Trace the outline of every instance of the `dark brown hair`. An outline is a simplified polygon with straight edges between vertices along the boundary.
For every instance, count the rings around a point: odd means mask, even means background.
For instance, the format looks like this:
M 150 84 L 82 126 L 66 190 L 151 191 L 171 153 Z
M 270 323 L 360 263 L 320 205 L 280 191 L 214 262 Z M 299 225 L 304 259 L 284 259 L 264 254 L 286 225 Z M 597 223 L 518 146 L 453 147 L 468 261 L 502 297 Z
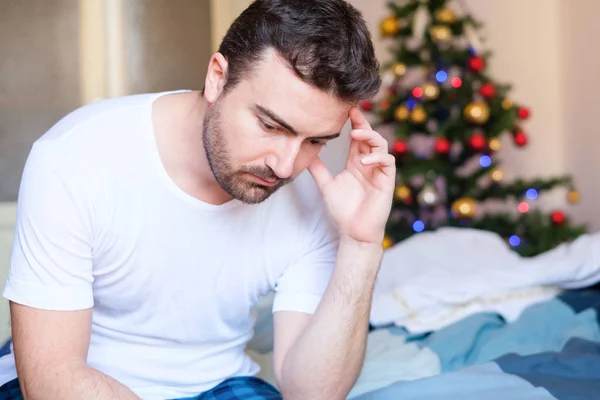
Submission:
M 283 58 L 303 81 L 335 96 L 341 100 L 352 104 L 374 96 L 380 88 L 379 64 L 375 56 L 371 36 L 360 12 L 343 0 L 256 0 L 233 22 L 222 41 L 218 50 L 228 61 L 229 65 L 224 92 L 228 91 L 250 73 L 263 56 L 266 49 L 273 48 Z

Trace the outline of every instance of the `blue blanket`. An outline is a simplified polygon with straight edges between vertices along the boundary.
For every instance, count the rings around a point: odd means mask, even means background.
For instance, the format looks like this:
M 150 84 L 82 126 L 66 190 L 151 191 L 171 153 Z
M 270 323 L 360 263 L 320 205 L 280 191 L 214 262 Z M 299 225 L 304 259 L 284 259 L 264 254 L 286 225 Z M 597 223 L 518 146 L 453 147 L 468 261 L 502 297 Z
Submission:
M 576 291 L 568 291 L 549 301 L 532 306 L 523 312 L 517 321 L 508 323 L 495 313 L 483 313 L 471 316 L 438 331 L 416 336 L 401 328 L 393 327 L 382 328 L 395 337 L 402 339 L 402 346 L 416 346 L 420 351 L 420 358 L 425 353 L 436 360 L 438 371 L 432 371 L 433 360 L 425 364 L 421 359 L 418 365 L 426 365 L 429 370 L 424 372 L 421 377 L 403 379 L 400 375 L 396 381 L 367 392 L 355 393 L 354 400 L 380 399 L 419 400 L 455 399 L 466 400 L 526 399 L 553 400 L 585 400 L 600 399 L 600 289 L 587 289 Z M 392 378 L 388 368 L 385 373 Z

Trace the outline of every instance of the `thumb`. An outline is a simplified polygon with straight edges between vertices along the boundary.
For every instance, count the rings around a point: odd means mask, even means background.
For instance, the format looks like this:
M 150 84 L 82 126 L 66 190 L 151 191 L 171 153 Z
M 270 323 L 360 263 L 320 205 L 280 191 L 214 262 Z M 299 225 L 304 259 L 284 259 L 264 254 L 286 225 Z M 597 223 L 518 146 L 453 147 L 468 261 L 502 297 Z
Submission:
M 324 186 L 328 183 L 333 179 L 331 174 L 321 159 L 318 157 L 309 165 L 308 169 L 315 181 L 320 190 L 323 190 Z

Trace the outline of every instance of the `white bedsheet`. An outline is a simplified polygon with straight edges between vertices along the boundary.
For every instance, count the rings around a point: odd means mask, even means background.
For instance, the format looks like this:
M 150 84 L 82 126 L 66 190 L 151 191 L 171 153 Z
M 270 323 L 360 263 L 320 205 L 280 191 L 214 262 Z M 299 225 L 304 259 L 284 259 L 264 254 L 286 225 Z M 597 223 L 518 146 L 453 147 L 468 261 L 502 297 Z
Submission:
M 509 321 L 516 319 L 527 306 L 555 296 L 563 289 L 570 289 L 588 286 L 600 281 L 600 233 L 583 235 L 570 244 L 565 244 L 536 257 L 523 258 L 509 248 L 504 240 L 492 232 L 463 228 L 442 228 L 436 231 L 419 234 L 389 249 L 384 256 L 374 295 L 373 305 L 370 318 L 372 324 L 378 326 L 393 324 L 404 327 L 414 334 L 439 329 L 468 315 L 483 311 L 499 312 Z

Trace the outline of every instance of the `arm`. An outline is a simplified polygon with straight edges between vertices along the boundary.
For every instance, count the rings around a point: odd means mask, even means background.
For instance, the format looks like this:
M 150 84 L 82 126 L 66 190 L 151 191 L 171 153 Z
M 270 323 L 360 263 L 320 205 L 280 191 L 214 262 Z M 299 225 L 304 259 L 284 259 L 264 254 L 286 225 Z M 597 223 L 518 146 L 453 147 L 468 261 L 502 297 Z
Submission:
M 289 312 L 275 312 L 274 321 L 276 339 L 274 353 L 275 370 L 280 388 L 285 399 L 345 399 L 358 377 L 364 360 L 372 293 L 378 267 L 382 253 L 381 246 L 366 246 L 351 239 L 342 239 L 335 268 L 327 289 L 314 315 Z
M 14 353 L 19 381 L 26 400 L 127 399 L 136 398 L 127 388 L 86 365 L 92 321 L 93 293 L 93 250 L 94 246 L 93 197 L 87 190 L 86 182 L 78 178 L 77 169 L 66 163 L 66 151 L 59 147 L 60 142 L 48 141 L 34 145 L 26 163 L 20 188 L 15 232 L 8 278 L 3 295 L 10 303 Z
M 37 309 L 11 302 L 10 305 L 14 351 L 19 380 L 24 399 L 29 400 L 45 399 L 44 400 L 108 399 L 139 400 L 130 390 L 113 379 L 87 366 L 86 359 L 89 342 L 92 313 L 91 309 L 75 311 L 50 311 Z
M 303 399 L 345 399 L 358 378 L 363 364 L 366 346 L 372 294 L 383 251 L 382 246 L 385 225 L 390 213 L 395 183 L 395 158 L 388 153 L 387 142 L 377 133 L 373 131 L 359 109 L 353 108 L 350 113 L 353 129 L 351 133 L 352 140 L 346 168 L 333 179 L 320 159 L 316 159 L 309 169 L 322 193 L 329 216 L 339 231 L 340 241 L 332 276 L 317 308 L 313 315 L 288 312 L 277 313 L 274 317 L 275 331 L 274 366 L 279 386 L 286 400 Z

